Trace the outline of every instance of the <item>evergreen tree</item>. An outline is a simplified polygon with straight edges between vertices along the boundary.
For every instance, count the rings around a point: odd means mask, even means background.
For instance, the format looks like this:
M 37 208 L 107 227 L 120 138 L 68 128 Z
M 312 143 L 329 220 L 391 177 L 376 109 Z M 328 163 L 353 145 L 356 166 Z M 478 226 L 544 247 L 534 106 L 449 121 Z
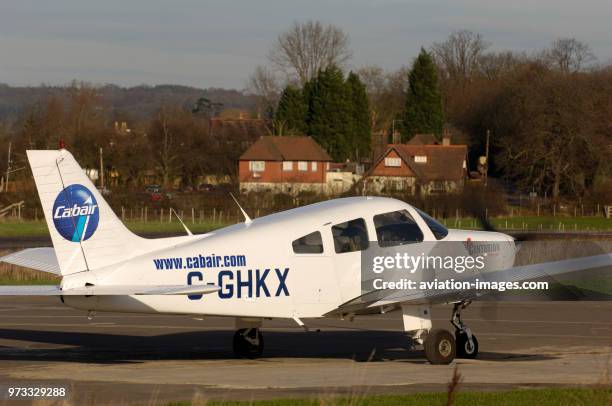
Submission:
M 371 148 L 371 119 L 368 99 L 365 86 L 361 81 L 356 73 L 351 72 L 348 76 L 346 83 L 348 101 L 350 104 L 350 137 L 352 149 L 351 156 L 355 159 L 363 158 L 369 156 Z
M 334 160 L 341 161 L 346 160 L 351 154 L 352 149 L 350 136 L 351 126 L 351 110 L 344 79 L 342 71 L 337 67 L 333 65 L 321 70 L 313 80 L 306 84 L 304 91 L 308 106 L 307 123 L 308 133 L 331 155 Z
M 279 101 L 274 121 L 275 127 L 279 135 L 287 135 L 304 134 L 306 131 L 306 119 L 307 107 L 301 90 L 289 85 L 283 91 Z
M 409 82 L 409 87 L 406 95 L 406 99 L 402 137 L 404 141 L 408 140 L 418 133 L 428 133 L 440 135 L 443 129 L 444 117 L 441 95 L 438 86 L 436 68 L 430 55 L 421 47 L 421 52 L 414 62 L 408 76 Z

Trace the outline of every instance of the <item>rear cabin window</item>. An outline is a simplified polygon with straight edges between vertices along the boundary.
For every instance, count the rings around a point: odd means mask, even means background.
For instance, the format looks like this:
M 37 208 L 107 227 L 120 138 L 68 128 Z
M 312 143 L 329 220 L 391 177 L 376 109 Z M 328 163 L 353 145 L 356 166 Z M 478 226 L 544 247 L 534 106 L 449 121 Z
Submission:
M 376 215 L 373 218 L 377 233 L 378 243 L 380 247 L 389 247 L 419 242 L 423 242 L 423 234 L 419 227 L 407 210 L 402 210 Z
M 447 228 L 436 220 L 431 217 L 424 212 L 420 210 L 415 208 L 427 225 L 438 241 L 446 237 L 449 233 Z
M 335 253 L 341 253 L 359 251 L 367 249 L 369 244 L 365 220 L 361 218 L 359 218 L 332 226 L 332 233 L 334 241 Z
M 299 254 L 314 254 L 323 253 L 323 247 L 322 238 L 320 232 L 316 231 L 300 238 L 295 240 L 292 244 L 294 253 Z

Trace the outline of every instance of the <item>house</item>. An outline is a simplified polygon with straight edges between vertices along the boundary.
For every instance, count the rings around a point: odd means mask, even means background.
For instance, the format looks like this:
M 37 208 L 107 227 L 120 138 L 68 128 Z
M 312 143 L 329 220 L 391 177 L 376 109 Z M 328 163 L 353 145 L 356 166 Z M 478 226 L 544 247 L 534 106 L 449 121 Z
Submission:
M 326 193 L 327 175 L 331 158 L 319 144 L 310 137 L 300 136 L 261 136 L 239 159 L 239 167 L 238 174 L 241 192 L 258 191 L 272 191 L 296 194 L 302 191 L 311 191 L 319 193 Z
M 364 172 L 364 164 L 355 162 L 344 162 L 342 163 L 331 163 L 328 171 L 327 172 L 327 184 L 326 193 L 332 195 L 338 195 L 347 192 L 361 180 Z
M 436 138 L 434 134 L 415 134 L 410 140 L 405 143 L 411 145 L 438 145 L 439 143 Z M 450 145 L 450 134 L 445 131 L 444 135 L 443 142 L 446 142 L 444 140 L 448 140 L 448 144 Z
M 429 143 L 436 139 L 421 135 L 415 142 L 403 144 L 390 144 L 385 151 L 373 164 L 369 170 L 364 176 L 364 187 L 370 192 L 408 191 L 412 194 L 428 194 L 458 191 L 462 189 L 467 175 L 467 145 L 451 145 L 449 133 L 445 133 L 442 144 Z

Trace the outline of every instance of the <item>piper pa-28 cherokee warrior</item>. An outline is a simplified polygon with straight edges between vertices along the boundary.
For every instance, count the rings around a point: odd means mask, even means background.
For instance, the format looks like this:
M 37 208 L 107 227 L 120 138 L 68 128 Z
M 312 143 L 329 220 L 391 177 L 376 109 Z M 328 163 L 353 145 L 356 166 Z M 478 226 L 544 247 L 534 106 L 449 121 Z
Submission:
M 478 340 L 461 319 L 461 310 L 487 292 L 448 289 L 444 290 L 378 291 L 362 293 L 361 252 L 377 241 L 376 215 L 390 214 L 396 221 L 390 226 L 397 232 L 413 233 L 416 226 L 420 239 L 411 243 L 438 243 L 443 241 L 500 242 L 497 269 L 500 280 L 524 281 L 542 277 L 547 266 L 513 267 L 516 248 L 512 237 L 496 232 L 449 230 L 424 213 L 401 201 L 378 197 L 358 197 L 335 199 L 273 214 L 251 220 L 243 210 L 246 221 L 205 234 L 153 239 L 141 238 L 128 230 L 115 214 L 71 154 L 63 150 L 29 150 L 27 154 L 54 247 L 29 248 L 3 257 L 2 261 L 62 276 L 60 286 L 1 286 L 0 295 L 25 296 L 58 296 L 65 305 L 88 311 L 183 314 L 234 317 L 236 325 L 232 346 L 237 357 L 254 357 L 262 355 L 264 343 L 260 329 L 264 319 L 280 318 L 291 319 L 304 328 L 303 318 L 336 317 L 352 319 L 356 315 L 373 315 L 400 309 L 411 347 L 423 346 L 428 361 L 437 364 L 450 363 L 455 357 L 474 358 L 478 351 Z M 430 305 L 453 304 L 451 320 L 455 334 L 443 329 L 432 329 Z M 587 266 L 580 262 L 566 260 L 552 268 L 567 272 Z M 590 257 L 589 267 L 609 266 L 612 255 Z

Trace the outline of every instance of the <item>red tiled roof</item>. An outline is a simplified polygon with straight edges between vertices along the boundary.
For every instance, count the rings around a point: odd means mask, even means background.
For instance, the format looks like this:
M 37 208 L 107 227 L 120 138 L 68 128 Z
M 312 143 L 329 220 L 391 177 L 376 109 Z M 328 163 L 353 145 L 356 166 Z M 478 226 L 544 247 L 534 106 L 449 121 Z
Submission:
M 439 144 L 438 140 L 436 138 L 433 134 L 415 134 L 407 143 L 407 144 L 412 145 L 428 145 Z
M 394 150 L 417 176 L 418 178 L 426 181 L 443 180 L 459 180 L 465 177 L 466 169 L 463 168 L 463 163 L 467 155 L 467 145 L 419 145 L 397 144 L 391 144 L 387 149 L 377 160 L 368 174 L 378 165 L 381 160 L 388 155 L 391 150 Z M 414 161 L 414 156 L 427 156 L 427 163 L 418 163 Z
M 331 157 L 327 153 L 319 144 L 310 137 L 300 136 L 263 136 L 253 144 L 239 159 L 244 160 L 284 161 L 331 161 Z

